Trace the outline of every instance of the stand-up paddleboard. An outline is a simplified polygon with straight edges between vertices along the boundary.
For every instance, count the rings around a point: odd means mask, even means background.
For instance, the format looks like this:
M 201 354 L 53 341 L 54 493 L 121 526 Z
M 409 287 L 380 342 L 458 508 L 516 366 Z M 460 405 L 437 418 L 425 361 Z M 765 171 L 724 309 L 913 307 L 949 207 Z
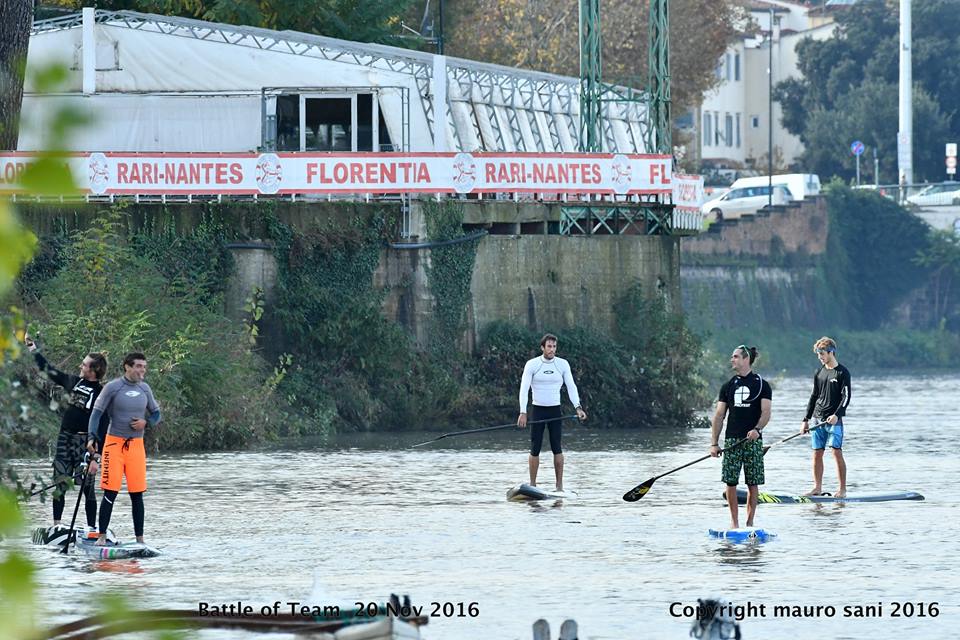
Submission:
M 921 501 L 925 499 L 923 495 L 916 492 L 896 492 L 881 494 L 856 495 L 840 498 L 828 495 L 814 496 L 779 494 L 759 492 L 758 497 L 758 503 L 771 504 L 800 504 L 823 503 L 864 502 L 879 502 L 908 500 L 913 501 Z M 746 504 L 747 498 L 747 491 L 743 489 L 737 489 L 738 504 Z
M 745 542 L 749 541 L 764 542 L 776 537 L 773 533 L 761 528 L 750 527 L 724 530 L 709 529 L 708 532 L 711 537 L 715 538 L 724 539 L 736 542 Z
M 33 544 L 55 547 L 60 547 L 65 543 L 70 533 L 70 528 L 62 525 L 44 527 L 34 529 L 31 537 Z M 75 528 L 75 540 L 86 537 L 86 529 L 82 527 Z M 115 543 L 119 540 L 111 528 L 107 530 L 107 541 L 111 543 Z
M 134 542 L 101 546 L 96 545 L 96 540 L 83 538 L 76 541 L 76 547 L 79 552 L 98 559 L 122 559 L 155 557 L 161 555 L 160 551 L 143 543 Z
M 567 491 L 547 491 L 538 487 L 524 483 L 513 487 L 508 490 L 506 495 L 508 501 L 529 501 L 546 500 L 569 499 L 575 497 L 575 493 Z

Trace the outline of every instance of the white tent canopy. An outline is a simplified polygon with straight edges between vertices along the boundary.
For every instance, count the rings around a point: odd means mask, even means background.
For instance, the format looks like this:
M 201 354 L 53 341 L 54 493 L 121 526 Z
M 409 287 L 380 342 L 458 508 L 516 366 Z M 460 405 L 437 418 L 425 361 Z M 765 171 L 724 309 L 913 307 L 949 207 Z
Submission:
M 246 152 L 261 149 L 363 151 L 400 150 L 560 152 L 576 152 L 579 126 L 579 80 L 572 78 L 450 58 L 388 46 L 351 42 L 290 31 L 275 31 L 124 11 L 111 12 L 86 9 L 83 13 L 35 23 L 28 53 L 28 72 L 55 61 L 70 67 L 68 82 L 61 93 L 41 95 L 27 80 L 19 148 L 26 151 L 50 147 L 43 126 L 65 104 L 91 117 L 94 123 L 65 145 L 71 150 L 149 152 Z M 648 153 L 645 101 L 605 102 L 604 152 Z M 434 123 L 436 101 L 443 104 L 440 122 Z M 445 77 L 436 77 L 435 69 L 446 69 Z

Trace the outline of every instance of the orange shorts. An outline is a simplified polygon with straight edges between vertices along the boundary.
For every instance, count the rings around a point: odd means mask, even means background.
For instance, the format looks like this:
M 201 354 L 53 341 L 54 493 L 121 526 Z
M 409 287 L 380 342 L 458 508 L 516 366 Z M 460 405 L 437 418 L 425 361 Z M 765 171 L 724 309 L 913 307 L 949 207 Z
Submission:
M 146 459 L 143 438 L 133 438 L 129 439 L 107 434 L 101 456 L 101 475 L 100 486 L 102 490 L 120 492 L 123 477 L 126 476 L 127 489 L 129 493 L 138 493 L 146 491 L 147 487 L 146 478 Z

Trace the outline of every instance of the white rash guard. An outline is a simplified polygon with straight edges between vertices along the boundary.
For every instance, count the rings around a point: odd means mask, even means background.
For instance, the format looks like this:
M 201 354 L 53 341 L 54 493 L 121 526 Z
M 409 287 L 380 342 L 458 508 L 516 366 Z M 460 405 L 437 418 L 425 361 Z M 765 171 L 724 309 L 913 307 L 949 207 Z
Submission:
M 560 406 L 560 390 L 565 384 L 568 396 L 575 407 L 580 407 L 580 400 L 577 388 L 572 375 L 569 363 L 564 358 L 556 357 L 547 361 L 542 355 L 528 361 L 524 368 L 520 388 L 519 400 L 521 413 L 527 413 L 528 395 L 531 388 L 533 392 L 533 404 L 539 406 Z

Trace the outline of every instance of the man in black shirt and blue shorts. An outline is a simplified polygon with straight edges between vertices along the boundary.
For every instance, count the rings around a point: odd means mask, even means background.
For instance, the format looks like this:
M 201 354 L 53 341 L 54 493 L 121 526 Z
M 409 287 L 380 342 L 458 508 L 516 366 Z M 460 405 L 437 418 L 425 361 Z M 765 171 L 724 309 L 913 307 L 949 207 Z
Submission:
M 815 417 L 817 423 L 827 423 L 823 427 L 813 430 L 812 435 L 814 488 L 805 495 L 822 495 L 822 480 L 824 468 L 823 458 L 826 446 L 832 448 L 838 471 L 839 488 L 834 497 L 846 497 L 846 467 L 842 452 L 843 436 L 843 418 L 851 396 L 851 380 L 849 371 L 836 360 L 836 341 L 826 336 L 821 338 L 815 343 L 813 349 L 822 365 L 815 374 L 813 389 L 802 425 L 802 433 L 810 432 L 809 422 L 811 417 Z
M 716 410 L 712 422 L 710 455 L 716 457 L 723 453 L 722 480 L 726 485 L 726 495 L 731 514 L 732 529 L 739 528 L 737 488 L 742 467 L 748 489 L 747 516 L 746 526 L 753 527 L 758 497 L 758 486 L 764 483 L 763 443 L 761 431 L 768 424 L 771 414 L 772 389 L 768 383 L 750 369 L 757 356 L 757 348 L 739 345 L 732 354 L 730 360 L 735 375 L 723 385 L 719 393 Z M 719 438 L 725 417 L 727 418 L 725 438 L 722 452 L 719 445 Z

